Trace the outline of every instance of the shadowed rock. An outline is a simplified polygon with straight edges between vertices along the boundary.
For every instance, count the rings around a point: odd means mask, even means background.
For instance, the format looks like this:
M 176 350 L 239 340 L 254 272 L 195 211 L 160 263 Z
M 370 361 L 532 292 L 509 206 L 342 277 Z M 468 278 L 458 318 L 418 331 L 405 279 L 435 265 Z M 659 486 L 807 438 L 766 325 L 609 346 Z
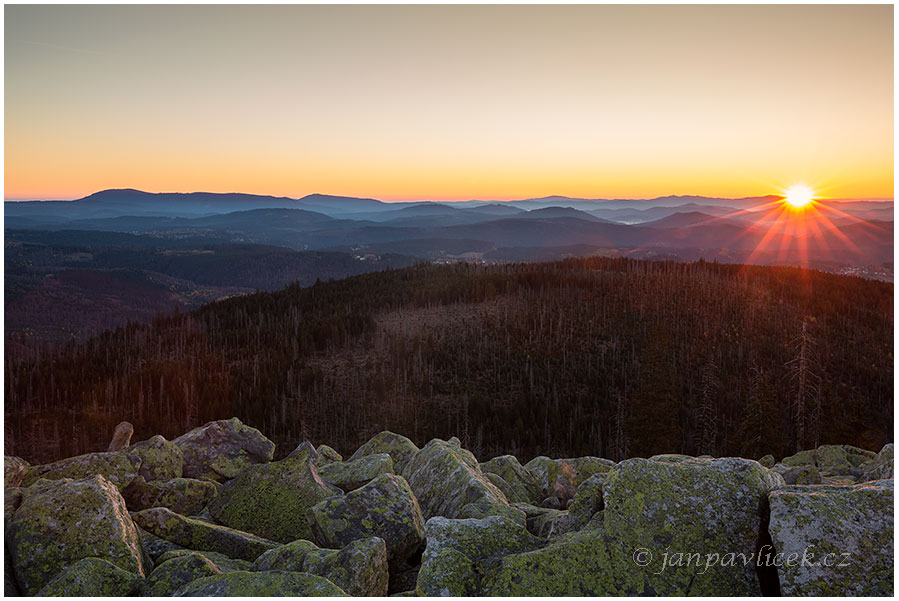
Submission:
M 312 574 L 291 572 L 270 571 L 268 572 L 231 572 L 199 579 L 179 589 L 174 596 L 231 597 L 264 597 L 275 596 L 296 597 L 319 596 L 346 596 L 345 592 L 326 579 Z
M 152 508 L 134 514 L 134 520 L 140 527 L 149 532 L 188 549 L 203 551 L 217 551 L 230 557 L 252 561 L 269 549 L 277 547 L 277 543 L 244 532 L 179 515 L 166 508 Z

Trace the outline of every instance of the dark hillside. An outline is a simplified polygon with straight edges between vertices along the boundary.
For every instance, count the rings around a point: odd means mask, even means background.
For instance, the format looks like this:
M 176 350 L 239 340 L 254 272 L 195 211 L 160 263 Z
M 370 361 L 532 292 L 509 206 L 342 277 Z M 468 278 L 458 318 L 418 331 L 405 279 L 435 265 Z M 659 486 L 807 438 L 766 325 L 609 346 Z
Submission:
M 211 303 L 193 312 L 157 319 L 152 325 L 121 328 L 39 360 L 6 361 L 7 452 L 37 462 L 104 448 L 117 421 L 134 422 L 138 439 L 158 432 L 170 437 L 209 420 L 234 415 L 274 437 L 283 455 L 301 440 L 326 441 L 345 453 L 382 429 L 405 432 L 417 442 L 457 435 L 482 458 L 510 451 L 525 460 L 537 455 L 644 456 L 660 452 L 721 455 L 779 455 L 829 442 L 851 443 L 875 450 L 891 439 L 893 384 L 892 284 L 797 269 L 699 263 L 686 264 L 594 258 L 542 264 L 422 266 L 365 275 L 304 288 L 298 286 Z

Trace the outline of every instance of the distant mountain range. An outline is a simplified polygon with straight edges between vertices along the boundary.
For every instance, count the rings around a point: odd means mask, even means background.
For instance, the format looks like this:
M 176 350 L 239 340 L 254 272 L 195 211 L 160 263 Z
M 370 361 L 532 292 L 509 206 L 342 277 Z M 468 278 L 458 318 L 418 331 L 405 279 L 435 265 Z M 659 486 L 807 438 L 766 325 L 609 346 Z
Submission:
M 702 259 L 734 263 L 800 265 L 891 280 L 893 260 L 893 202 L 857 201 L 825 202 L 820 213 L 829 221 L 800 227 L 795 220 L 775 222 L 768 213 L 782 198 L 773 196 L 733 199 L 675 196 L 644 200 L 576 199 L 556 196 L 515 201 L 415 202 L 388 203 L 373 199 L 314 194 L 299 199 L 243 194 L 155 194 L 134 190 L 106 190 L 75 201 L 5 202 L 6 333 L 36 331 L 41 339 L 61 341 L 71 335 L 80 337 L 130 319 L 145 320 L 176 305 L 182 308 L 257 289 L 274 290 L 298 279 L 303 284 L 423 261 L 530 262 L 582 256 L 622 256 L 680 261 Z M 46 315 L 68 316 L 59 323 L 47 323 Z

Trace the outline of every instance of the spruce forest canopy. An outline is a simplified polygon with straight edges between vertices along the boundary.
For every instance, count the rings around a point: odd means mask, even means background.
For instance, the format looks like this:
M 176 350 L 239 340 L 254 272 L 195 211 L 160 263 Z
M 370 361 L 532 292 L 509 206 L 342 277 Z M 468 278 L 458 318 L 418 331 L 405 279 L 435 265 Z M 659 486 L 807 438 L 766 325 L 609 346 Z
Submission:
M 32 356 L 6 357 L 6 452 L 36 463 L 104 449 L 117 422 L 132 421 L 138 441 L 158 433 L 170 438 L 211 420 L 236 416 L 274 439 L 282 456 L 303 439 L 327 443 L 346 454 L 381 430 L 401 431 L 418 444 L 455 435 L 481 459 L 510 452 L 520 458 L 596 455 L 613 459 L 673 452 L 697 455 L 779 456 L 828 443 L 850 443 L 875 451 L 891 440 L 893 419 L 893 284 L 794 268 L 590 258 L 548 263 L 489 265 L 421 265 L 219 300 L 192 311 L 157 317 L 151 324 L 133 324 Z

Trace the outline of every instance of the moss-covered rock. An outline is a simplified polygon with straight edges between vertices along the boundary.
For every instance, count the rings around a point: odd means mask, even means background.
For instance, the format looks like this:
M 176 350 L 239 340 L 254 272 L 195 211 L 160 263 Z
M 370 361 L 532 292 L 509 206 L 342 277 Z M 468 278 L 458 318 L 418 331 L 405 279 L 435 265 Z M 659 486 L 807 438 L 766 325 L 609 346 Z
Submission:
M 786 457 L 784 457 L 781 463 L 789 467 L 795 467 L 805 465 L 815 465 L 815 455 L 816 451 L 814 448 L 810 450 L 806 450 L 800 451 L 793 455 Z
M 603 487 L 606 477 L 606 473 L 596 473 L 589 478 L 580 485 L 570 506 L 568 512 L 570 519 L 570 527 L 576 529 L 586 526 L 594 515 L 603 509 Z
M 450 441 L 433 439 L 413 457 L 406 466 L 404 474 L 418 500 L 425 518 L 440 516 L 452 518 L 459 517 L 463 508 L 470 503 L 479 502 L 508 506 L 508 502 L 503 494 L 481 471 L 473 454 Z
M 253 566 L 253 571 L 268 571 L 273 570 L 312 573 L 326 578 L 352 596 L 383 596 L 387 593 L 389 576 L 386 544 L 380 537 L 373 537 L 353 541 L 339 550 L 321 549 L 310 541 L 298 540 L 267 552 L 258 558 Z
M 318 455 L 318 457 L 315 464 L 319 467 L 337 461 L 343 461 L 343 457 L 338 452 L 328 445 L 323 444 L 316 448 Z
M 157 507 L 134 513 L 134 520 L 140 527 L 149 532 L 183 547 L 194 550 L 219 552 L 233 558 L 251 561 L 269 549 L 277 547 L 277 543 L 240 531 L 176 514 L 167 508 Z
M 130 511 L 135 511 L 155 507 L 166 507 L 177 513 L 184 515 L 192 515 L 201 511 L 215 495 L 217 490 L 217 485 L 213 481 L 182 478 L 176 478 L 166 481 L 145 481 L 143 477 L 138 477 L 122 492 Z
M 822 481 L 821 476 L 817 468 L 811 465 L 804 465 L 792 468 L 782 474 L 786 484 L 795 484 L 806 485 L 821 484 Z
M 185 549 L 181 546 L 157 536 L 139 527 L 137 527 L 143 549 L 150 560 L 155 565 L 159 564 L 158 558 L 169 551 Z
M 685 564 L 687 554 L 698 554 L 702 557 L 735 553 L 748 557 L 755 552 L 761 524 L 760 509 L 773 487 L 783 485 L 783 478 L 753 461 L 739 458 L 687 459 L 667 462 L 643 459 L 624 460 L 606 475 L 603 492 L 604 506 L 604 526 L 617 583 L 623 593 L 631 595 L 757 595 L 761 591 L 753 562 L 718 562 L 707 567 L 696 560 Z M 647 549 L 654 555 L 647 566 L 636 565 L 633 555 L 643 549 Z
M 320 553 L 326 555 L 337 552 L 335 550 L 321 549 L 314 542 L 300 539 L 280 546 L 265 552 L 256 559 L 251 567 L 252 571 L 269 571 L 273 570 L 302 572 L 307 556 L 311 553 Z
M 137 592 L 143 582 L 143 578 L 139 575 L 121 568 L 103 559 L 92 557 L 87 557 L 67 567 L 43 587 L 36 596 L 42 597 L 51 596 L 122 597 L 131 596 Z
M 199 552 L 190 552 L 183 555 L 169 559 L 161 563 L 148 577 L 142 589 L 143 596 L 150 596 L 157 597 L 172 596 L 180 588 L 198 579 L 223 573 L 215 564 Z
M 853 467 L 858 467 L 863 463 L 871 460 L 875 458 L 878 453 L 850 445 L 843 445 L 843 447 L 846 452 L 847 458 Z
M 894 591 L 893 556 L 893 480 L 883 480 L 848 486 L 789 486 L 776 489 L 770 493 L 770 519 L 768 529 L 779 560 L 778 569 L 782 594 L 792 596 L 824 595 L 829 596 L 892 596 Z
M 818 468 L 825 469 L 829 471 L 844 470 L 848 469 L 852 467 L 845 449 L 842 445 L 822 445 L 817 448 L 815 452 L 815 464 Z
M 32 466 L 27 470 L 22 486 L 29 487 L 39 479 L 56 480 L 67 478 L 76 480 L 101 475 L 121 490 L 128 486 L 137 476 L 142 463 L 139 456 L 122 452 L 105 452 L 101 453 L 91 453 L 60 460 L 54 463 Z
M 356 450 L 350 458 L 350 461 L 374 454 L 386 453 L 391 456 L 396 474 L 403 474 L 407 464 L 419 449 L 411 440 L 404 436 L 388 431 L 383 431 L 373 437 Z
M 34 594 L 66 567 L 86 557 L 96 557 L 107 560 L 122 569 L 143 576 L 145 560 L 138 532 L 127 510 L 124 500 L 116 487 L 102 475 L 78 480 L 38 481 L 24 491 L 21 504 L 10 519 L 6 533 L 6 541 L 12 556 L 17 581 L 24 594 Z
M 362 486 L 381 474 L 394 473 L 394 464 L 389 454 L 379 453 L 365 456 L 344 462 L 336 461 L 321 465 L 318 469 L 319 474 L 324 481 L 339 487 L 342 491 L 349 492 Z
M 566 463 L 564 471 L 562 463 L 545 456 L 537 456 L 523 466 L 533 474 L 539 485 L 539 493 L 537 497 L 541 503 L 548 497 L 552 497 L 566 500 L 573 497 L 575 493 L 574 478 L 575 474 L 573 469 Z
M 480 464 L 481 471 L 487 474 L 495 474 L 507 483 L 508 490 L 498 486 L 504 493 L 510 503 L 522 502 L 534 504 L 540 501 L 541 486 L 534 474 L 521 465 L 517 458 L 511 455 L 503 455 Z
M 244 424 L 237 418 L 210 422 L 177 438 L 172 442 L 182 451 L 184 462 L 183 477 L 200 479 L 207 478 L 218 481 L 235 477 L 245 468 L 251 465 L 270 462 L 274 456 L 275 445 L 258 430 Z
M 556 460 L 559 462 L 564 462 L 570 465 L 575 471 L 574 485 L 577 490 L 586 480 L 596 474 L 605 474 L 615 467 L 616 463 L 610 460 L 598 457 L 590 456 Z
M 490 596 L 609 596 L 621 594 L 606 542 L 596 529 L 562 535 L 543 548 L 522 553 L 505 555 L 495 562 L 483 564 L 479 595 Z
M 391 565 L 398 565 L 417 551 L 424 540 L 424 526 L 421 510 L 408 484 L 402 477 L 390 474 L 382 474 L 364 486 L 343 496 L 329 498 L 314 506 L 310 511 L 315 541 L 327 548 L 341 548 L 354 540 L 362 538 L 379 537 L 386 541 L 388 557 Z
M 519 523 L 503 517 L 493 516 L 481 519 L 451 519 L 436 517 L 429 519 L 426 525 L 427 545 L 422 558 L 422 566 L 418 576 L 416 591 L 421 596 L 465 596 L 478 595 L 480 588 L 480 564 L 485 560 L 536 548 L 540 542 Z
M 591 456 L 566 459 L 552 459 L 539 455 L 523 466 L 534 475 L 539 485 L 539 493 L 537 498 L 541 500 L 552 497 L 559 499 L 561 508 L 565 508 L 569 500 L 573 499 L 577 489 L 585 480 L 597 473 L 606 473 L 614 467 L 615 463 L 609 460 Z
M 5 488 L 13 488 L 22 486 L 29 463 L 20 458 L 12 456 L 4 456 L 4 472 Z
M 865 481 L 888 479 L 893 479 L 893 444 L 889 443 L 871 460 L 860 465 L 862 473 L 860 480 Z
M 233 558 L 223 554 L 211 551 L 205 551 L 199 552 L 181 548 L 183 549 L 169 551 L 158 558 L 156 565 L 158 566 L 174 558 L 181 557 L 195 553 L 199 553 L 217 567 L 221 572 L 244 571 L 252 571 L 253 562 L 245 560 Z
M 183 476 L 184 458 L 181 449 L 173 442 L 166 440 L 162 435 L 156 435 L 147 440 L 136 443 L 126 448 L 125 453 L 139 456 L 142 460 L 139 475 L 146 481 L 166 481 Z
M 324 499 L 333 496 L 334 492 L 320 478 L 309 452 L 303 452 L 283 461 L 246 467 L 236 478 L 223 484 L 208 505 L 209 512 L 217 521 L 230 527 L 253 533 L 268 539 L 284 543 L 299 539 L 309 539 L 313 535 L 307 515 L 308 509 Z
M 758 461 L 763 467 L 770 468 L 774 467 L 776 461 L 773 455 L 769 454 L 760 458 Z
M 574 525 L 567 510 L 550 509 L 546 509 L 545 512 L 535 517 L 528 522 L 528 531 L 539 537 L 548 539 L 557 537 L 574 529 Z
M 181 597 L 275 597 L 348 596 L 345 592 L 326 579 L 313 574 L 294 572 L 268 571 L 266 572 L 235 572 L 225 573 L 196 580 L 178 590 L 174 596 Z
M 388 589 L 389 576 L 387 546 L 384 540 L 379 537 L 371 537 L 353 541 L 338 551 L 327 556 L 312 555 L 307 558 L 305 571 L 325 577 L 352 596 L 385 596 Z

